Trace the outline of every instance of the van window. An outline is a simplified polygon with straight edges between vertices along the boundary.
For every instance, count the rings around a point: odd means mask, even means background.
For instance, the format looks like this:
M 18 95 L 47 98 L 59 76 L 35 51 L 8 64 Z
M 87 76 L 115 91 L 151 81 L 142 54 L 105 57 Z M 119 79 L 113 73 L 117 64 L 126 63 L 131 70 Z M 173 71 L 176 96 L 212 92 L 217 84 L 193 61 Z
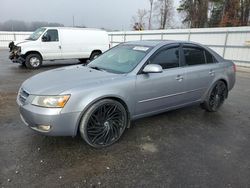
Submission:
M 161 65 L 163 69 L 167 69 L 172 68 L 179 67 L 179 47 L 175 47 L 173 48 L 165 49 L 161 51 L 151 60 L 151 64 L 157 64 Z
M 49 31 L 48 29 L 44 35 L 44 39 L 45 38 L 47 39 L 43 42 L 52 42 L 59 41 L 58 38 L 58 30 L 54 29 L 50 29 Z
M 194 47 L 183 47 L 184 57 L 185 57 L 186 65 L 197 65 L 206 64 L 205 54 L 203 49 Z

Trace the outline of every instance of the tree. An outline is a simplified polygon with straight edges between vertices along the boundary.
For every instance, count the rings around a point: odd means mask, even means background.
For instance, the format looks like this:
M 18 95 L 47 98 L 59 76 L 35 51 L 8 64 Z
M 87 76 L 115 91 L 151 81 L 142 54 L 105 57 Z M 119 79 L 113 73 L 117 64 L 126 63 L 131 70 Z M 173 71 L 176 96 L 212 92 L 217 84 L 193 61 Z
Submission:
M 3 31 L 33 31 L 40 27 L 45 27 L 49 26 L 54 27 L 60 27 L 65 25 L 58 23 L 38 22 L 40 21 L 38 21 L 29 23 L 22 21 L 14 20 L 10 20 L 3 23 L 0 23 L 0 30 Z
M 178 10 L 179 13 L 183 13 L 184 14 L 184 18 L 182 22 L 185 24 L 188 24 L 189 27 L 194 28 L 200 28 L 205 27 L 207 26 L 208 18 L 208 1 L 210 0 L 181 0 L 180 5 L 177 10 Z
M 214 5 L 211 12 L 212 12 L 210 21 L 209 22 L 209 26 L 211 27 L 215 27 L 222 26 L 220 27 L 235 26 L 244 26 L 249 25 L 250 7 L 250 0 L 213 0 L 212 2 Z
M 144 30 L 145 26 L 145 25 L 147 14 L 148 13 L 147 10 L 143 9 L 138 9 L 137 14 L 137 15 L 132 17 L 132 22 L 134 31 L 135 30 Z
M 224 2 L 224 6 L 223 8 L 221 21 L 219 25 L 219 26 L 224 27 L 240 26 L 239 25 L 239 16 L 240 4 L 240 0 L 225 0 Z
M 169 26 L 172 18 L 173 12 L 173 1 L 171 0 L 157 0 L 155 4 L 155 8 L 156 12 L 159 12 L 155 15 L 158 17 L 158 22 L 159 20 L 160 25 L 159 29 L 165 29 L 168 24 Z
M 249 25 L 250 9 L 250 0 L 240 0 L 240 25 L 244 26 Z
M 211 4 L 211 15 L 208 23 L 209 27 L 218 27 L 220 23 L 222 18 L 222 14 L 224 5 L 224 0 L 213 0 L 215 1 L 211 2 L 212 6 Z

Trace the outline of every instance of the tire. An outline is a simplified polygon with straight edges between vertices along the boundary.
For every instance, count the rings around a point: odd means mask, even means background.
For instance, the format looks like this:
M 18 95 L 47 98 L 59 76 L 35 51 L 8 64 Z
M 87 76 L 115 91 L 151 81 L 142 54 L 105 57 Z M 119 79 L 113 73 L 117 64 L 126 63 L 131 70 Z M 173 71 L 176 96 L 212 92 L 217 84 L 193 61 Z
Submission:
M 25 64 L 27 68 L 32 69 L 37 69 L 41 67 L 42 63 L 42 59 L 40 55 L 38 54 L 29 54 L 26 58 Z
M 209 94 L 206 98 L 206 99 L 201 105 L 202 108 L 209 112 L 217 112 L 219 108 L 223 105 L 224 102 L 227 97 L 228 93 L 228 89 L 226 85 L 223 81 L 217 81 L 214 85 L 209 93 Z
M 81 136 L 89 145 L 95 148 L 101 148 L 109 146 L 113 144 L 118 141 L 124 132 L 128 124 L 128 117 L 127 112 L 125 108 L 122 104 L 115 100 L 108 99 L 104 99 L 97 102 L 92 105 L 86 112 L 83 116 L 80 124 L 79 129 Z
M 86 59 L 81 58 L 83 59 L 78 59 L 80 63 L 84 63 L 83 64 L 87 63 L 87 60 L 89 59 L 84 58 Z
M 92 53 L 89 59 L 91 61 L 98 57 L 100 54 L 101 56 L 101 52 L 97 51 L 96 51 L 92 52 Z
M 26 66 L 25 62 L 21 62 L 23 63 L 20 63 L 20 67 L 25 68 L 26 68 Z

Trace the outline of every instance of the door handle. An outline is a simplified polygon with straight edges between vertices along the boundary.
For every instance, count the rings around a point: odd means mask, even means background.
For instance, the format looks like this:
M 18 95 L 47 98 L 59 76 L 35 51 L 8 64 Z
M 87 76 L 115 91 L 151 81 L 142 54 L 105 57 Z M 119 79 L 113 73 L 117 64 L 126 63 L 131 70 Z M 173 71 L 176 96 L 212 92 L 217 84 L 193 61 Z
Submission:
M 215 72 L 214 70 L 210 70 L 209 73 L 210 76 L 214 76 Z
M 61 45 L 59 45 L 59 49 L 61 49 Z
M 182 75 L 177 75 L 176 80 L 178 81 L 182 81 L 184 79 Z

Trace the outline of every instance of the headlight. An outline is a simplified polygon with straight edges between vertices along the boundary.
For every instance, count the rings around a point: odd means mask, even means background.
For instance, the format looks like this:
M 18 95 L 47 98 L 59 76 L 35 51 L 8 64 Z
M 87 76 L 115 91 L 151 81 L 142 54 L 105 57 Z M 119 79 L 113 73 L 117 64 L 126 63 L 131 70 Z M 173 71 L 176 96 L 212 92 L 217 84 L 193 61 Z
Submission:
M 42 107 L 51 108 L 63 108 L 69 99 L 70 97 L 70 95 L 62 95 L 60 96 L 35 96 L 35 97 L 32 102 L 33 105 Z

